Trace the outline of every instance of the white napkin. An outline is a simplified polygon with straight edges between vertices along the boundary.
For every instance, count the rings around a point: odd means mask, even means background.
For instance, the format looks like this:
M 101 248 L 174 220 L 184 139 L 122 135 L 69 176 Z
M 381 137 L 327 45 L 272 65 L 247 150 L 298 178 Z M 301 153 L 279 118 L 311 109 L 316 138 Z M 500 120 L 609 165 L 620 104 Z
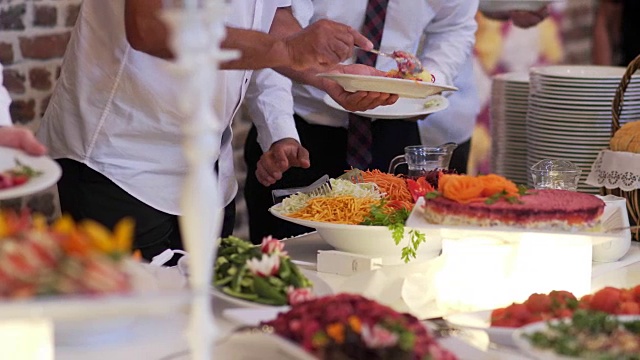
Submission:
M 428 318 L 436 311 L 435 304 L 435 290 L 433 286 L 435 275 L 442 266 L 442 259 L 438 257 L 424 262 L 393 266 L 386 266 L 373 271 L 359 273 L 349 277 L 338 287 L 337 292 L 357 293 L 391 307 L 396 311 L 410 313 L 420 319 Z
M 594 278 L 617 269 L 622 268 L 635 263 L 640 262 L 640 246 L 632 245 L 627 254 L 619 260 L 615 262 L 598 263 L 596 262 L 593 263 L 592 274 L 592 278 Z
M 187 280 L 180 272 L 177 267 L 164 267 L 133 261 L 126 261 L 125 266 L 126 272 L 130 275 L 134 293 L 142 293 L 172 291 L 183 289 L 187 287 Z

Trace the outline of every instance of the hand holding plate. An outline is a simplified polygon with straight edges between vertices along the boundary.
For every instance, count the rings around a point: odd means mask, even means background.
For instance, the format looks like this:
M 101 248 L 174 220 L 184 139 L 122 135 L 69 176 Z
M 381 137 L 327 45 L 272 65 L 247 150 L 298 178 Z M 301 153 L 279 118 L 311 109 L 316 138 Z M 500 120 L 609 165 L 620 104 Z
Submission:
M 379 106 L 394 104 L 398 100 L 398 95 L 379 92 L 366 91 L 348 92 L 333 80 L 323 79 L 323 88 L 336 102 L 349 111 L 364 111 L 373 109 Z M 335 68 L 332 72 L 346 74 L 350 74 L 374 76 L 384 76 L 385 73 L 372 67 L 360 64 L 352 64 L 350 65 L 342 65 Z

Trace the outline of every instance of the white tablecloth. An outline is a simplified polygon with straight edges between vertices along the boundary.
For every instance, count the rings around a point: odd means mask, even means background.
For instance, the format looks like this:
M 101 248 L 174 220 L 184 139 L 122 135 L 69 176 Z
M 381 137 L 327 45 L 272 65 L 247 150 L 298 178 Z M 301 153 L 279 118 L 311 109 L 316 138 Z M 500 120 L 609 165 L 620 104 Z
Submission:
M 184 334 L 187 323 L 186 314 L 172 314 L 162 317 L 149 317 L 137 319 L 135 323 L 126 329 L 126 336 L 115 336 L 99 345 L 56 347 L 56 359 L 84 360 L 115 359 L 121 360 L 136 359 L 188 359 L 186 352 L 188 345 Z M 463 337 L 453 337 L 441 339 L 443 345 L 452 350 L 462 359 L 480 360 L 485 359 L 528 359 L 517 354 L 514 349 L 498 348 L 488 342 L 486 335 L 482 331 L 470 332 L 463 332 Z M 592 289 L 595 291 L 605 286 L 628 287 L 640 284 L 640 262 L 634 263 L 609 264 L 592 279 Z M 327 250 L 332 249 L 315 232 L 303 236 L 287 240 L 286 248 L 293 259 L 315 264 L 317 250 Z M 258 349 L 251 350 L 259 345 L 228 341 L 221 344 L 217 352 L 219 358 L 229 358 L 227 354 L 235 354 L 233 359 L 263 359 L 271 357 Z M 235 306 L 218 299 L 212 299 L 219 334 L 224 334 L 237 326 L 222 316 L 222 311 Z M 334 289 L 347 279 L 341 276 L 328 274 L 317 274 Z M 640 252 L 640 245 L 634 242 L 633 251 Z

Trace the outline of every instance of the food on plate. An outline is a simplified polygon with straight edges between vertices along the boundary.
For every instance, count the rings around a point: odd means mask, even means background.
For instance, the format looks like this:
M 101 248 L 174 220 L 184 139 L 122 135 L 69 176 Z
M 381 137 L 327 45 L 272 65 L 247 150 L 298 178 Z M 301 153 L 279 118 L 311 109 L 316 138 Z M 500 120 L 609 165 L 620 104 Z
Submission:
M 439 177 L 438 191 L 427 194 L 423 213 L 427 221 L 434 224 L 484 226 L 509 226 L 532 229 L 588 230 L 595 229 L 600 225 L 600 220 L 605 205 L 603 201 L 593 195 L 564 190 L 547 189 L 543 190 L 528 190 L 518 187 L 507 179 L 493 174 L 474 177 L 466 175 L 445 174 Z
M 34 177 L 41 175 L 41 172 L 34 169 L 27 165 L 23 164 L 16 158 L 16 166 L 10 169 L 0 172 L 0 189 L 5 189 L 17 186 L 24 184 Z
M 640 121 L 635 121 L 624 124 L 614 135 L 610 141 L 610 149 L 614 151 L 619 151 L 636 153 L 640 153 Z
M 215 264 L 213 285 L 224 293 L 233 297 L 253 302 L 269 305 L 288 305 L 315 297 L 311 290 L 312 284 L 291 260 L 284 248 L 284 243 L 269 236 L 264 238 L 261 245 L 255 246 L 247 241 L 233 236 L 221 239 Z
M 515 303 L 503 308 L 493 310 L 491 314 L 491 326 L 502 327 L 519 327 L 530 323 L 558 318 L 571 317 L 577 309 L 584 309 L 603 312 L 616 315 L 640 315 L 640 284 L 634 288 L 625 289 L 606 287 L 593 294 L 586 295 L 578 300 L 572 293 L 565 291 L 553 291 L 548 294 L 533 294 L 523 303 Z
M 506 307 L 493 310 L 491 314 L 491 326 L 500 327 L 509 327 L 516 328 L 530 323 L 557 318 L 570 317 L 579 306 L 579 302 L 572 293 L 565 291 L 553 291 L 548 294 L 533 294 L 523 303 L 514 303 Z
M 391 54 L 397 59 L 397 69 L 390 70 L 386 73 L 386 77 L 420 81 L 431 82 L 431 83 L 435 82 L 435 76 L 422 67 L 422 65 L 416 57 L 404 51 L 395 51 Z
M 388 307 L 358 295 L 340 294 L 303 302 L 293 306 L 289 311 L 278 314 L 276 319 L 260 324 L 273 327 L 275 333 L 299 345 L 320 359 L 455 359 L 455 355 L 440 346 L 432 334 L 412 315 L 399 313 Z
M 524 338 L 537 348 L 548 350 L 560 355 L 584 359 L 605 359 L 628 360 L 640 358 L 640 320 L 623 320 L 606 313 L 586 310 L 577 310 L 570 319 L 548 323 L 544 330 L 523 334 Z
M 55 222 L 52 226 L 48 226 L 43 218 L 37 215 L 32 217 L 25 213 L 2 212 L 0 216 L 0 298 L 27 298 L 54 295 L 89 295 L 123 293 L 130 291 L 130 278 L 124 270 L 124 261 L 130 253 L 134 227 L 132 219 L 123 219 L 117 224 L 112 232 L 94 221 L 84 221 L 77 224 L 68 216 L 64 216 Z

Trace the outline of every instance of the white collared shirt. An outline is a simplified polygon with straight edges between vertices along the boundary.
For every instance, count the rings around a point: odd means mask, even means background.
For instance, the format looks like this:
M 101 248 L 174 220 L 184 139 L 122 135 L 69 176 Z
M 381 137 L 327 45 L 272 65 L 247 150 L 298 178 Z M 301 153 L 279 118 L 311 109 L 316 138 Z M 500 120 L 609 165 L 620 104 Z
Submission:
M 424 145 L 436 145 L 448 141 L 461 142 L 470 139 L 480 105 L 473 77 L 472 52 L 477 27 L 475 16 L 478 6 L 478 0 L 389 0 L 380 50 L 386 52 L 401 50 L 416 54 L 418 49 L 422 49 L 418 56 L 427 70 L 436 75 L 436 82 L 455 85 L 461 90 L 449 96 L 450 108 L 445 111 L 431 115 L 420 123 L 422 140 Z M 310 22 L 325 18 L 344 23 L 360 31 L 364 22 L 367 0 L 293 0 L 293 11 L 304 26 L 304 14 L 311 14 L 309 7 L 313 6 Z M 323 103 L 324 92 L 307 85 L 293 84 L 295 111 L 309 123 L 337 127 L 348 127 L 348 114 L 334 109 Z M 396 67 L 395 61 L 379 56 L 376 68 L 387 71 Z
M 2 68 L 3 70 L 2 64 L 0 64 L 0 126 L 11 126 L 12 124 L 9 108 L 11 101 L 11 99 L 6 88 L 2 85 L 3 83 L 3 74 Z
M 55 158 L 69 158 L 83 163 L 106 176 L 134 197 L 157 209 L 170 214 L 180 214 L 179 198 L 187 167 L 183 154 L 181 122 L 186 118 L 178 106 L 179 95 L 166 61 L 132 49 L 126 39 L 124 23 L 124 0 L 85 0 L 66 53 L 60 77 L 37 136 L 49 149 L 50 155 Z M 242 101 L 252 75 L 252 71 L 226 70 L 219 73 L 215 105 L 219 118 L 227 127 L 220 138 L 219 181 L 226 205 L 232 200 L 237 190 L 233 165 L 230 124 Z M 252 29 L 268 32 L 277 7 L 290 6 L 290 0 L 234 0 L 227 24 L 234 27 Z

